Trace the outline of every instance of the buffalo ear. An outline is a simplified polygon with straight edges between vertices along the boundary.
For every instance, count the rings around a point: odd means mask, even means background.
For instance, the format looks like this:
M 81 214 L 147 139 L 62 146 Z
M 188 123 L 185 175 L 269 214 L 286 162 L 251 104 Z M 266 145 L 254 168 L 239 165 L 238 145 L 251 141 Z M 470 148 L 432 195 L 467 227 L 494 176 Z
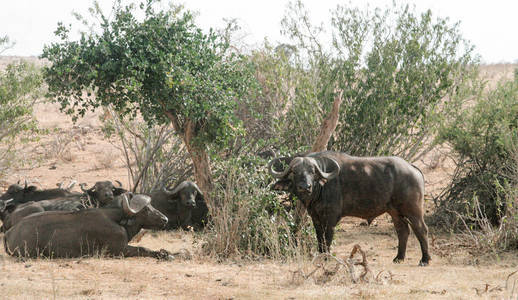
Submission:
M 27 191 L 32 192 L 36 191 L 37 189 L 37 187 L 33 185 L 32 185 L 28 187 L 27 186 Z
M 196 195 L 195 201 L 197 202 L 195 203 L 199 203 L 200 201 L 203 202 L 205 201 L 204 198 L 203 194 L 198 192 Z
M 95 188 L 90 188 L 92 189 L 89 189 L 86 191 L 89 197 L 94 197 L 95 195 Z
M 282 191 L 289 191 L 291 187 L 291 180 L 287 179 L 282 179 L 275 182 L 275 183 L 271 185 L 271 190 Z

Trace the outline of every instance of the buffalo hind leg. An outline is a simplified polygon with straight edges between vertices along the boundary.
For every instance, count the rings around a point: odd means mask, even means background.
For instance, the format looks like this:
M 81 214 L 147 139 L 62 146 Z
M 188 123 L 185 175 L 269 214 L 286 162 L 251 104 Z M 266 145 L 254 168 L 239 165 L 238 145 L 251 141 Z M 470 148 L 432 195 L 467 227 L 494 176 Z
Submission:
M 325 229 L 324 243 L 326 251 L 326 252 L 330 252 L 331 242 L 332 244 L 334 233 L 334 226 L 328 225 Z
M 131 246 L 127 245 L 124 249 L 122 254 L 126 257 L 151 257 L 159 259 L 168 259 L 172 258 L 172 254 L 166 250 L 162 249 L 158 251 L 154 251 L 143 247 L 139 247 Z
M 394 263 L 399 263 L 404 261 L 405 257 L 408 238 L 410 230 L 407 221 L 401 216 L 400 216 L 398 212 L 390 212 L 394 225 L 396 231 L 398 236 L 398 249 L 397 256 L 393 260 Z
M 422 254 L 422 258 L 419 263 L 419 266 L 427 266 L 431 258 L 429 254 L 428 247 L 428 229 L 425 223 L 422 215 L 409 217 L 408 218 L 411 226 L 414 233 L 419 241 L 421 248 Z

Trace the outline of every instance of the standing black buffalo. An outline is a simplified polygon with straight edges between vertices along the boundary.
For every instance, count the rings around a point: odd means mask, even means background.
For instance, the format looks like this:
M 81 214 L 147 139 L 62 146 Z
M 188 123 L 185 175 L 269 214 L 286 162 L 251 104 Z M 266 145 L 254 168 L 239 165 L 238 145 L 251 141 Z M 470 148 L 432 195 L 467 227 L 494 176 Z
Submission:
M 5 233 L 4 242 L 6 253 L 14 256 L 31 257 L 41 256 L 51 258 L 79 257 L 100 254 L 115 256 L 144 256 L 160 258 L 166 258 L 170 255 L 166 250 L 154 251 L 141 247 L 128 246 L 128 242 L 143 228 L 150 229 L 161 229 L 167 224 L 168 218 L 150 205 L 150 197 L 143 195 L 125 195 L 122 200 L 122 207 L 108 208 L 95 208 L 72 212 L 56 211 L 37 213 L 24 218 Z
M 190 225 L 197 230 L 203 228 L 207 222 L 208 209 L 201 191 L 195 183 L 190 181 L 184 181 L 171 190 L 164 189 L 151 193 L 152 205 L 167 216 L 169 220 L 167 227 L 167 229 L 176 229 L 181 227 L 186 231 Z
M 339 220 L 345 216 L 353 216 L 368 219 L 372 219 L 386 212 L 391 215 L 398 237 L 399 242 L 397 255 L 394 259 L 395 264 L 404 261 L 410 225 L 420 243 L 422 255 L 419 265 L 428 265 L 430 258 L 428 250 L 427 227 L 424 221 L 424 178 L 419 169 L 398 157 L 356 157 L 338 152 L 327 151 L 286 158 L 278 158 L 271 161 L 268 166 L 270 173 L 279 180 L 273 185 L 274 189 L 288 191 L 296 195 L 306 208 L 312 219 L 316 231 L 319 252 L 328 252 L 333 239 L 334 229 Z M 281 171 L 277 169 L 283 163 L 288 165 Z

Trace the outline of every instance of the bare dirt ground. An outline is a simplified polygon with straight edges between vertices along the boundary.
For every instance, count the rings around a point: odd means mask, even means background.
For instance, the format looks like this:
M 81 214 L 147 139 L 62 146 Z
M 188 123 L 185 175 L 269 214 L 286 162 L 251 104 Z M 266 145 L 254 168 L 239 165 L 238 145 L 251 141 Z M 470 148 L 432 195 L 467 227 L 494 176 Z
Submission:
M 79 259 L 64 259 L 54 260 L 40 259 L 18 260 L 7 255 L 2 246 L 0 252 L 0 286 L 2 298 L 23 299 L 75 298 L 82 299 L 112 298 L 167 299 L 421 299 L 471 299 L 476 298 L 505 299 L 518 297 L 518 267 L 517 252 L 497 255 L 473 252 L 468 242 L 459 235 L 440 233 L 431 227 L 430 242 L 432 261 L 429 267 L 417 267 L 420 256 L 419 244 L 412 233 L 409 239 L 406 262 L 399 264 L 391 263 L 397 251 L 397 238 L 389 217 L 385 215 L 378 218 L 372 227 L 360 226 L 361 220 L 346 217 L 337 228 L 333 251 L 339 259 L 347 257 L 356 243 L 366 252 L 370 271 L 369 282 L 352 283 L 346 273 L 326 274 L 319 271 L 305 279 L 300 274 L 308 274 L 315 269 L 311 257 L 300 258 L 285 262 L 266 259 L 255 261 L 234 258 L 222 262 L 199 253 L 205 234 L 180 231 L 148 233 L 136 244 L 157 250 L 161 248 L 182 254 L 172 261 L 159 261 L 149 258 L 135 258 L 119 259 L 99 257 Z M 74 180 L 91 184 L 99 180 L 119 180 L 127 187 L 128 181 L 121 154 L 116 147 L 116 140 L 106 140 L 100 128 L 100 111 L 74 123 L 53 104 L 41 103 L 35 107 L 35 114 L 41 127 L 49 130 L 40 139 L 18 149 L 22 165 L 0 181 L 0 193 L 15 181 L 27 179 L 42 188 L 53 188 L 58 182 Z M 438 149 L 419 163 L 427 179 L 427 199 L 432 198 L 447 182 L 453 166 Z M 509 76 L 515 67 L 511 65 L 485 66 L 489 80 Z M 427 207 L 433 207 L 428 200 Z

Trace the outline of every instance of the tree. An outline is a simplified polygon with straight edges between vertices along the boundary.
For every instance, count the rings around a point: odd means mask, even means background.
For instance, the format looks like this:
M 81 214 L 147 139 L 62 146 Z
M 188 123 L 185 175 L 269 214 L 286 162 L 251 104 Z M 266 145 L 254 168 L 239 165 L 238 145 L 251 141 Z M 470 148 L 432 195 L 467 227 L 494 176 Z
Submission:
M 44 70 L 44 76 L 49 88 L 48 96 L 61 103 L 62 109 L 76 117 L 81 116 L 89 109 L 94 109 L 98 106 L 112 104 L 115 109 L 125 115 L 135 116 L 139 113 L 149 125 L 171 122 L 175 130 L 182 138 L 193 161 L 195 179 L 209 200 L 213 185 L 207 146 L 223 147 L 242 129 L 241 124 L 234 114 L 237 103 L 245 97 L 253 81 L 253 70 L 244 57 L 231 52 L 227 39 L 212 30 L 206 34 L 194 23 L 193 15 L 181 7 L 173 6 L 164 10 L 156 10 L 154 5 L 160 1 L 149 0 L 137 7 L 133 4 L 122 6 L 121 0 L 117 0 L 113 7 L 111 20 L 105 16 L 96 4 L 91 11 L 101 24 L 89 26 L 97 30 L 81 31 L 79 40 L 73 41 L 69 38 L 70 26 L 59 24 L 55 34 L 62 40 L 44 48 L 42 57 L 48 59 L 52 64 Z M 78 18 L 86 24 L 86 19 Z
M 458 24 L 450 24 L 448 19 L 434 18 L 430 10 L 419 14 L 409 6 L 396 6 L 387 9 L 363 10 L 347 6 L 338 6 L 332 13 L 329 42 L 323 42 L 324 26 L 312 26 L 308 13 L 300 1 L 292 2 L 282 23 L 284 32 L 297 44 L 299 62 L 310 76 L 308 83 L 312 86 L 311 93 L 316 99 L 317 111 L 312 107 L 308 107 L 307 114 L 329 111 L 338 90 L 342 91 L 346 101 L 342 105 L 332 149 L 347 152 L 353 155 L 399 155 L 413 162 L 429 150 L 439 124 L 438 120 L 448 104 L 448 98 L 457 93 L 460 87 L 466 84 L 471 73 L 476 71 L 477 59 L 473 55 L 473 48 L 459 33 Z
M 0 173 L 5 172 L 11 161 L 9 155 L 14 144 L 12 141 L 22 133 L 35 127 L 35 122 L 32 116 L 32 109 L 37 99 L 41 94 L 42 79 L 40 71 L 33 65 L 23 61 L 9 64 L 4 70 L 0 70 L 0 143 L 2 144 L 0 148 Z M 7 36 L 0 38 L 0 54 L 7 49 L 12 46 Z

